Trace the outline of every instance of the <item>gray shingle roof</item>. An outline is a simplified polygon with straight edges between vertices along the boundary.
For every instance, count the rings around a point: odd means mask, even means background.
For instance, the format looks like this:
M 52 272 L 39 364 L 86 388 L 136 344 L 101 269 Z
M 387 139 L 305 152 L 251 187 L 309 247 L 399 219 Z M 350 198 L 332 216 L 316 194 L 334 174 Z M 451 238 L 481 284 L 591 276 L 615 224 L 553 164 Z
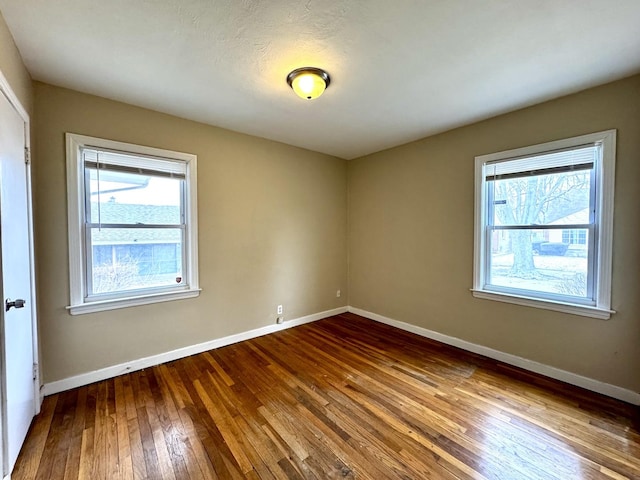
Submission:
M 108 228 L 103 225 L 111 223 L 136 225 L 137 226 L 155 224 L 167 225 L 172 224 L 180 224 L 180 207 L 176 206 L 143 205 L 133 204 L 123 204 L 112 202 L 100 203 L 99 213 L 97 203 L 91 203 L 91 218 L 93 223 L 102 223 L 102 229 L 92 229 L 92 244 L 99 244 L 159 243 L 179 243 L 181 239 L 181 230 L 177 228 L 167 229 L 135 228 Z

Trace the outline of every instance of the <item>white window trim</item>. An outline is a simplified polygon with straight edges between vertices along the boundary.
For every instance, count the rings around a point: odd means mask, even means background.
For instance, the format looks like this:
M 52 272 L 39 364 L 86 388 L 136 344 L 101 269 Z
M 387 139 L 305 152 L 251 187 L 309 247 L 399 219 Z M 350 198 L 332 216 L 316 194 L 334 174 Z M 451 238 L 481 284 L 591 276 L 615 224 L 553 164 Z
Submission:
M 551 310 L 606 320 L 615 312 L 611 307 L 612 240 L 613 232 L 616 133 L 614 129 L 551 142 L 475 157 L 474 278 L 472 292 L 474 297 Z M 486 191 L 483 187 L 483 165 L 487 162 L 537 154 L 599 142 L 602 146 L 602 163 L 596 171 L 601 177 L 596 199 L 598 216 L 596 220 L 598 240 L 598 247 L 596 263 L 596 305 L 592 306 L 549 300 L 493 291 L 484 288 L 484 281 L 486 270 L 486 236 L 484 230 L 486 223 Z
M 66 307 L 72 315 L 89 313 L 167 301 L 197 297 L 200 291 L 198 269 L 197 188 L 197 156 L 190 154 L 97 138 L 88 136 L 66 133 L 68 233 L 69 259 L 70 305 Z M 86 254 L 83 240 L 84 208 L 84 171 L 82 157 L 79 150 L 83 147 L 93 147 L 183 161 L 187 167 L 186 197 L 185 213 L 187 220 L 186 242 L 188 246 L 186 277 L 188 287 L 177 288 L 164 292 L 127 292 L 116 298 L 92 301 L 87 301 L 84 263 Z

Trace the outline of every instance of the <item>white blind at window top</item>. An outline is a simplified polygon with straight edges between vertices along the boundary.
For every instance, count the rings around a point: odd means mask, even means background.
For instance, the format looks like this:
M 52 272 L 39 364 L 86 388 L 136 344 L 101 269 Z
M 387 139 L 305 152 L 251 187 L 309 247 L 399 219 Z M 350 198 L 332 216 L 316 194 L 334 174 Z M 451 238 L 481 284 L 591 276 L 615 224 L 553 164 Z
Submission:
M 130 154 L 108 150 L 91 148 L 82 148 L 82 154 L 85 165 L 93 167 L 98 164 L 103 168 L 112 170 L 131 171 L 137 171 L 141 173 L 152 174 L 156 172 L 171 176 L 185 178 L 187 171 L 187 162 L 178 160 L 172 160 L 140 155 Z
M 590 145 L 512 159 L 504 159 L 491 162 L 487 162 L 484 166 L 484 173 L 488 181 L 507 177 L 524 176 L 565 171 L 591 169 L 600 151 L 600 145 Z

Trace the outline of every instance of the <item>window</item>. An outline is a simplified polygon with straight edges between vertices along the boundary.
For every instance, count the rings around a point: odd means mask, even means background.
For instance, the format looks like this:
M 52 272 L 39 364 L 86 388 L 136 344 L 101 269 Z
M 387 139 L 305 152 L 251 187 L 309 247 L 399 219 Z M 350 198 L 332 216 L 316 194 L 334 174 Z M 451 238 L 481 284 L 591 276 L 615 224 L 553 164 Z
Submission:
M 610 297 L 615 151 L 616 131 L 612 130 L 514 150 L 476 157 L 475 239 L 473 292 L 476 297 L 503 301 L 605 319 L 610 317 Z
M 78 314 L 164 301 L 194 297 L 199 294 L 197 262 L 196 156 L 67 133 L 67 165 L 70 275 L 70 313 Z
M 576 244 L 583 245 L 587 245 L 587 231 L 583 230 L 575 229 L 570 229 L 566 230 L 563 230 L 562 235 L 562 242 L 563 242 L 569 245 Z

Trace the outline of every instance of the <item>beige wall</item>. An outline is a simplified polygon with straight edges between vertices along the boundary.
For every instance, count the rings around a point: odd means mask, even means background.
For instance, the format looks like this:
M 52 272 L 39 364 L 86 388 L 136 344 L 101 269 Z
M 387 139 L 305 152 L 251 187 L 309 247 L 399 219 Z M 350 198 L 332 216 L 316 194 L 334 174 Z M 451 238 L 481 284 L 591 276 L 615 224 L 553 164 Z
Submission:
M 346 305 L 347 228 L 346 197 L 346 161 L 282 144 L 232 132 L 112 101 L 35 82 L 35 118 L 38 153 L 35 179 L 39 308 L 44 382 L 50 382 L 97 369 L 273 324 L 277 304 L 284 304 L 286 319 L 292 319 Z M 199 298 L 84 315 L 72 316 L 64 309 L 69 302 L 64 132 L 70 132 L 191 153 L 198 155 L 199 263 L 202 292 Z M 345 293 L 336 299 L 337 288 Z
M 348 248 L 349 305 L 636 391 L 640 391 L 640 290 L 637 207 L 640 203 L 640 75 L 462 128 L 350 162 L 36 82 L 34 97 L 30 80 L 4 21 L 0 16 L 0 68 L 29 112 L 36 132 L 34 169 L 36 246 L 43 381 L 48 382 L 274 323 L 276 303 L 284 304 L 287 319 L 343 306 L 346 297 Z M 617 180 L 613 272 L 613 307 L 618 311 L 609 322 L 473 298 L 471 294 L 473 241 L 473 162 L 474 156 L 612 128 L 618 129 Z M 199 162 L 199 229 L 201 294 L 200 298 L 71 317 L 64 308 L 69 302 L 64 136 L 66 131 L 198 154 Z M 337 288 L 343 291 L 342 299 L 334 297 Z M 349 234 L 347 245 L 347 191 Z
M 640 75 L 512 113 L 349 162 L 349 302 L 352 306 L 632 390 L 640 392 L 640 215 Z M 613 128 L 618 129 L 612 299 L 613 308 L 619 312 L 606 321 L 474 298 L 471 294 L 473 264 L 474 156 Z
M 1 13 L 0 14 L 0 70 L 7 80 L 16 95 L 24 107 L 31 116 L 32 113 L 32 85 L 31 78 L 23 63 L 12 36 Z

